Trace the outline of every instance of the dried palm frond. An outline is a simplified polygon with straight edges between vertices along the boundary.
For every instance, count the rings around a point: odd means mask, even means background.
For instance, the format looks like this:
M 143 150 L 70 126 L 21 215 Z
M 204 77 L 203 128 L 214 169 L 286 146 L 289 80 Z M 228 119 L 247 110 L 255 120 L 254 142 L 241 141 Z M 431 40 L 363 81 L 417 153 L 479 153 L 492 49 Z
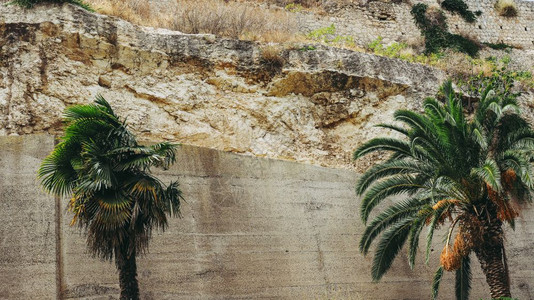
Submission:
M 486 184 L 486 186 L 488 193 L 488 197 L 493 201 L 494 201 L 499 198 L 499 193 L 493 189 L 492 189 L 490 185 Z
M 510 221 L 514 219 L 519 215 L 517 211 L 513 208 L 510 202 L 502 198 L 501 197 L 498 201 L 494 201 L 498 208 L 497 213 L 497 217 L 502 221 Z
M 517 177 L 515 171 L 512 169 L 508 169 L 504 172 L 502 172 L 501 177 L 502 180 L 504 184 L 505 189 L 508 190 L 512 190 Z
M 468 238 L 468 236 L 464 234 L 462 230 L 460 230 L 457 234 L 454 241 L 453 250 L 455 254 L 456 252 L 459 256 L 463 257 L 467 256 L 470 252 L 472 248 L 472 244 Z

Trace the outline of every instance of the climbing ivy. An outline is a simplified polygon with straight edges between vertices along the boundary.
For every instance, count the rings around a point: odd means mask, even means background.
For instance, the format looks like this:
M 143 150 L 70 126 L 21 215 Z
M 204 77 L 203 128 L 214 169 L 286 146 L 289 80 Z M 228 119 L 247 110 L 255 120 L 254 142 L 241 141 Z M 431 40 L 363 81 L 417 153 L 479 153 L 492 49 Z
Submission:
M 420 30 L 425 39 L 425 51 L 427 54 L 432 53 L 438 53 L 441 49 L 450 48 L 467 54 L 471 56 L 477 56 L 480 49 L 479 45 L 473 41 L 460 35 L 450 33 L 447 24 L 445 16 L 441 10 L 434 12 L 431 20 L 427 15 L 428 5 L 421 3 L 412 6 L 411 13 L 417 26 Z
M 467 4 L 462 0 L 445 0 L 441 3 L 441 7 L 453 13 L 457 13 L 458 14 L 467 22 L 472 23 L 476 21 L 477 17 L 481 15 L 483 13 L 480 11 L 472 12 L 469 8 Z

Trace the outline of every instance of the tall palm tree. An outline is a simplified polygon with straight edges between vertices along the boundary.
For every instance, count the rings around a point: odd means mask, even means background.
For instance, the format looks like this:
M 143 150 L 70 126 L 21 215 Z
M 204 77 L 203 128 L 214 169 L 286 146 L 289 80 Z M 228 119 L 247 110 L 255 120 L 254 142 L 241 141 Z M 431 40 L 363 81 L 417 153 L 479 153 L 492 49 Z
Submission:
M 440 257 L 440 266 L 435 274 L 432 289 L 433 300 L 437 297 L 439 283 L 445 271 L 456 271 L 456 299 L 468 299 L 471 277 L 470 254 L 474 253 L 479 261 L 493 298 L 510 297 L 510 286 L 503 239 L 503 222 L 507 222 L 513 227 L 515 218 L 518 214 L 517 201 L 531 201 L 530 192 L 534 186 L 530 163 L 534 158 L 534 131 L 521 115 L 516 101 L 517 95 L 499 87 L 498 82 L 491 82 L 483 89 L 474 114 L 469 115 L 464 112 L 460 97 L 453 90 L 450 80 L 441 87 L 444 103 L 431 98 L 425 100 L 423 113 L 406 110 L 397 110 L 393 117 L 404 126 L 390 125 L 378 125 L 396 131 L 401 138 L 376 138 L 366 142 L 354 152 L 355 159 L 376 151 L 391 151 L 389 159 L 368 169 L 357 182 L 356 192 L 363 196 L 361 204 L 361 217 L 366 227 L 359 246 L 362 253 L 367 254 L 373 241 L 380 236 L 375 252 L 372 267 L 372 278 L 377 281 L 387 272 L 403 245 L 407 243 L 409 263 L 412 268 L 418 251 L 419 237 L 424 227 L 428 227 L 426 246 L 426 261 L 428 262 L 432 239 L 437 228 L 449 223 L 443 252 Z M 409 195 L 406 199 L 397 201 L 382 211 L 367 224 L 371 211 L 385 199 L 400 194 Z
M 93 255 L 108 260 L 114 259 L 119 272 L 121 294 L 120 299 L 139 299 L 136 265 L 136 255 L 143 252 L 147 249 L 153 228 L 165 229 L 167 225 L 167 214 L 179 215 L 181 195 L 177 182 L 172 182 L 167 186 L 151 174 L 150 167 L 168 168 L 175 160 L 175 145 L 166 142 L 148 146 L 139 145 L 134 135 L 113 111 L 108 102 L 99 95 L 94 104 L 71 106 L 64 111 L 65 133 L 50 155 L 45 158 L 38 172 L 43 188 L 58 196 L 71 196 L 68 209 L 74 214 L 71 225 L 77 224 L 87 230 L 87 245 Z

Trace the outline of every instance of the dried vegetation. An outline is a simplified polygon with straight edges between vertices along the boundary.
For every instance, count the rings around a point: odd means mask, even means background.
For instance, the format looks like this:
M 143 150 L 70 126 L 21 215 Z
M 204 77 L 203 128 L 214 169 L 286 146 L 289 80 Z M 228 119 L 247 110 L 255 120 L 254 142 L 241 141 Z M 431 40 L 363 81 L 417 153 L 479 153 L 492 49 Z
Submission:
M 281 8 L 266 9 L 254 4 L 239 2 L 219 0 L 184 0 L 153 2 L 142 0 L 88 0 L 87 2 L 100 13 L 119 17 L 139 25 L 171 29 L 187 33 L 209 33 L 226 37 L 264 41 L 281 42 L 295 39 L 297 26 L 293 14 Z
M 498 0 L 495 5 L 496 10 L 500 16 L 509 17 L 513 17 L 517 16 L 518 11 L 514 0 Z

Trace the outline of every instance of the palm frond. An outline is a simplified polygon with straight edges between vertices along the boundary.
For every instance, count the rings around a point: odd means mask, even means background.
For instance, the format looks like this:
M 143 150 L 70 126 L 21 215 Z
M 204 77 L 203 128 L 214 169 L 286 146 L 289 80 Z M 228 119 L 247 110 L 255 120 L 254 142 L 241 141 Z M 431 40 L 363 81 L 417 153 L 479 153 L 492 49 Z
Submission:
M 360 240 L 359 247 L 360 251 L 365 255 L 367 254 L 371 244 L 377 236 L 389 227 L 409 217 L 412 217 L 418 213 L 430 200 L 429 198 L 425 199 L 412 198 L 403 200 L 389 207 L 384 211 L 373 219 L 366 228 Z
M 521 111 L 519 106 L 515 103 L 512 103 L 504 105 L 503 106 L 501 110 L 501 114 L 519 114 L 520 112 Z
M 356 191 L 358 195 L 363 194 L 368 187 L 373 183 L 385 177 L 396 175 L 404 174 L 425 173 L 431 173 L 431 166 L 428 166 L 420 162 L 412 160 L 407 160 L 397 159 L 373 166 L 362 175 L 358 181 L 356 185 Z
M 444 271 L 442 266 L 440 266 L 437 270 L 433 278 L 432 285 L 432 300 L 436 300 L 438 295 L 439 289 L 439 288 L 443 274 L 443 270 Z
M 416 256 L 419 248 L 419 240 L 420 234 L 425 224 L 426 219 L 428 218 L 431 213 L 430 208 L 425 210 L 420 210 L 417 218 L 413 222 L 410 231 L 408 241 L 409 248 L 408 249 L 408 256 L 410 268 L 412 269 L 414 268 Z
M 426 134 L 426 136 L 432 136 L 431 131 L 434 127 L 434 125 L 431 120 L 420 114 L 409 110 L 397 110 L 394 114 L 395 120 L 404 123 L 413 130 Z
M 53 194 L 60 196 L 66 196 L 72 192 L 75 185 L 76 177 L 77 179 L 76 172 L 71 163 L 71 159 L 76 156 L 76 152 L 67 142 L 62 142 L 57 145 L 51 154 L 44 159 L 38 171 L 38 177 L 41 181 L 41 184 L 45 189 Z
M 360 211 L 362 220 L 366 223 L 368 216 L 372 209 L 376 206 L 384 199 L 390 196 L 406 193 L 412 193 L 420 189 L 426 187 L 416 181 L 414 176 L 408 175 L 396 175 L 398 176 L 391 177 L 378 182 L 371 186 L 367 193 L 364 196 L 361 202 L 361 206 Z
M 401 140 L 389 138 L 376 138 L 369 141 L 361 146 L 354 152 L 353 159 L 357 159 L 363 156 L 373 152 L 380 151 L 391 151 L 397 153 L 401 153 L 407 156 L 411 156 L 411 150 L 410 143 Z
M 496 161 L 490 158 L 487 158 L 483 166 L 479 168 L 473 168 L 470 174 L 479 178 L 494 190 L 498 192 L 502 189 L 500 171 L 498 165 Z
M 184 199 L 182 195 L 182 191 L 179 189 L 179 185 L 176 181 L 170 183 L 165 191 L 165 197 L 164 201 L 165 207 L 165 211 L 169 212 L 174 216 L 180 216 L 180 212 L 181 202 Z
M 146 169 L 153 166 L 157 167 L 161 167 L 165 169 L 175 162 L 175 153 L 177 145 L 165 142 L 149 146 L 141 146 L 116 148 L 106 154 L 107 157 L 117 160 L 116 170 L 125 170 L 133 168 Z
M 461 261 L 460 269 L 456 270 L 455 283 L 455 294 L 457 300 L 469 300 L 469 294 L 471 286 L 471 275 L 470 260 L 469 256 L 464 256 Z
M 383 234 L 377 247 L 376 250 L 372 265 L 372 277 L 374 281 L 378 281 L 387 272 L 396 256 L 404 244 L 410 231 L 410 226 L 413 220 L 410 217 L 392 226 Z
M 464 183 L 458 182 L 458 180 L 447 175 L 443 175 L 433 179 L 431 190 L 432 195 L 439 195 L 443 197 L 435 199 L 439 201 L 444 198 L 456 199 L 463 203 L 467 203 L 471 202 L 472 198 Z M 464 178 L 459 177 L 459 179 L 461 182 Z
M 487 150 L 488 146 L 488 143 L 487 138 L 484 134 L 482 130 L 479 128 L 474 128 L 472 131 L 473 137 L 483 151 Z
M 390 124 L 378 124 L 374 126 L 392 130 L 400 133 L 406 136 L 409 136 L 409 131 L 406 129 L 402 127 Z
M 432 98 L 426 98 L 423 105 L 426 114 L 433 120 L 438 122 L 444 119 L 445 117 L 445 113 L 442 106 L 436 99 Z

